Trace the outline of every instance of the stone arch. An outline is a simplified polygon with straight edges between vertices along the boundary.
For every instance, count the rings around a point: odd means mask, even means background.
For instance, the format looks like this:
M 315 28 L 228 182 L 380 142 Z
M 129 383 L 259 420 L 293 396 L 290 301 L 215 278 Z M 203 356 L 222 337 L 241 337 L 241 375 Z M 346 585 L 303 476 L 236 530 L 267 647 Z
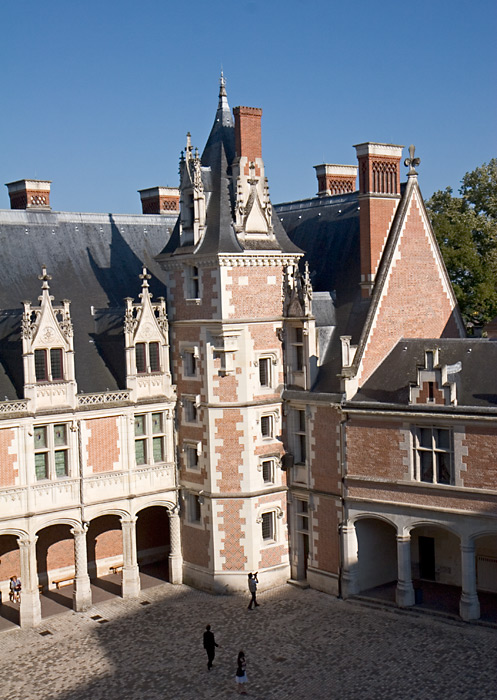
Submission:
M 120 509 L 103 508 L 88 520 L 88 530 L 86 535 L 87 549 L 88 572 L 91 579 L 98 579 L 109 574 L 112 566 L 123 565 L 123 543 L 121 522 L 123 518 L 130 518 L 129 514 Z
M 357 540 L 357 591 L 360 592 L 387 584 L 391 584 L 397 581 L 397 525 L 385 515 L 369 514 L 361 514 L 355 517 L 354 522 Z
M 472 536 L 475 549 L 476 569 L 476 584 L 477 590 L 487 593 L 497 594 L 497 531 L 484 530 Z
M 461 537 L 459 532 L 449 524 L 437 522 L 428 522 L 419 520 L 412 524 L 410 528 L 411 542 L 411 558 L 413 579 L 417 579 L 461 587 Z
M 65 525 L 71 528 L 81 526 L 81 522 L 74 518 L 58 517 L 49 516 L 39 520 L 34 530 L 34 534 L 37 535 L 43 530 L 50 527 L 55 526 L 63 526 Z
M 46 590 L 54 587 L 53 582 L 61 578 L 74 575 L 74 542 L 71 530 L 77 522 L 73 520 L 63 518 L 50 521 L 36 530 L 37 537 L 36 546 L 36 559 L 39 582 Z
M 137 560 L 142 580 L 142 585 L 152 583 L 154 579 L 169 581 L 169 556 L 171 552 L 170 518 L 169 516 L 172 504 L 163 500 L 156 500 L 142 504 L 136 512 L 136 538 Z

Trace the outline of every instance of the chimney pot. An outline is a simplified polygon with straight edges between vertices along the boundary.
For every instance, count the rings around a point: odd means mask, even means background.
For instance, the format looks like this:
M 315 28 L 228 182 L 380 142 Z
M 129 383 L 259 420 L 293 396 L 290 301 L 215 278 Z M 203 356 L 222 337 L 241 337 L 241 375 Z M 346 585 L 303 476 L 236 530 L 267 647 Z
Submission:
M 239 106 L 234 108 L 235 126 L 235 146 L 237 157 L 246 157 L 250 163 L 262 158 L 261 135 L 261 125 L 262 109 L 250 107 Z
M 30 180 L 24 179 L 9 183 L 6 183 L 10 199 L 11 209 L 24 209 L 51 210 L 50 203 L 50 191 L 51 181 Z
M 157 186 L 148 189 L 138 190 L 142 205 L 142 214 L 166 214 L 179 212 L 179 188 Z
M 344 194 L 356 191 L 356 180 L 358 167 L 354 165 L 321 164 L 314 166 L 318 182 L 318 196 L 328 196 Z

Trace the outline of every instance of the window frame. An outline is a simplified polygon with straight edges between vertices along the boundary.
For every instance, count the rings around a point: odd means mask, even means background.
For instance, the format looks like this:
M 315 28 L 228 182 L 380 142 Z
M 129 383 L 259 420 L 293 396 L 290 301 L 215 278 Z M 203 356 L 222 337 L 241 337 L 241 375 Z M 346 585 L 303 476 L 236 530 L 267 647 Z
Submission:
M 35 383 L 41 383 L 59 381 L 65 381 L 64 348 L 60 347 L 55 347 L 53 348 L 35 348 L 33 354 L 34 361 L 35 379 Z M 54 376 L 54 367 L 58 364 L 60 367 L 60 376 Z M 43 367 L 43 378 L 39 377 L 39 368 Z M 37 361 L 42 357 L 42 362 Z M 55 361 L 56 353 L 58 359 Z
M 186 518 L 188 525 L 196 527 L 202 527 L 202 503 L 200 495 L 198 493 L 188 492 L 186 496 Z
M 259 386 L 265 389 L 272 388 L 273 384 L 272 368 L 273 360 L 272 356 L 261 356 L 258 360 L 258 364 Z M 265 367 L 266 379 L 264 383 L 261 376 L 263 371 Z
M 151 374 L 156 374 L 161 372 L 161 353 L 159 341 L 140 341 L 135 344 L 135 362 L 136 374 L 142 375 Z M 139 357 L 138 348 L 140 348 L 140 354 L 143 349 L 143 355 Z M 157 368 L 152 367 L 153 362 L 156 363 Z M 152 354 L 151 349 L 154 348 L 154 353 Z M 155 357 L 154 361 L 151 360 Z
M 185 469 L 189 471 L 199 472 L 201 468 L 200 464 L 201 448 L 201 443 L 198 441 L 187 441 L 186 439 L 183 443 L 183 449 L 184 459 L 183 461 Z M 188 456 L 193 454 L 195 455 L 195 461 L 193 465 Z
M 304 350 L 304 331 L 303 327 L 297 326 L 293 326 L 291 329 L 291 336 L 290 345 L 292 349 L 291 354 L 291 361 L 292 371 L 296 373 L 303 373 L 305 365 Z
M 260 420 L 260 435 L 263 440 L 269 440 L 274 439 L 275 431 L 275 417 L 273 413 L 261 415 Z M 267 419 L 268 432 L 266 434 L 263 429 L 263 424 L 264 426 Z
M 200 300 L 202 291 L 201 286 L 201 281 L 200 268 L 195 265 L 187 265 L 185 270 L 186 296 L 186 301 L 196 301 Z
M 70 477 L 71 473 L 71 465 L 70 424 L 63 422 L 35 425 L 33 427 L 33 435 L 34 471 L 35 481 L 51 481 L 58 480 Z M 37 456 L 44 455 L 45 469 L 45 476 L 39 478 L 38 473 Z M 58 467 L 56 454 L 64 454 L 64 474 L 57 474 Z M 42 447 L 36 447 L 37 433 L 38 430 L 43 430 L 45 435 L 44 439 L 44 443 Z M 58 443 L 55 433 L 56 428 L 62 428 L 64 429 L 64 443 Z
M 456 483 L 454 449 L 454 433 L 453 429 L 446 426 L 422 425 L 415 425 L 412 430 L 413 477 L 414 481 L 421 484 L 430 484 L 438 486 L 454 486 Z M 431 479 L 423 478 L 426 465 L 422 463 L 429 460 L 422 455 L 431 455 L 431 466 L 428 466 L 428 473 L 431 473 Z M 436 434 L 442 432 L 448 436 L 448 446 L 441 445 L 439 441 L 440 436 Z M 430 431 L 431 435 L 430 440 L 431 445 L 422 444 L 424 443 L 422 431 Z M 448 469 L 448 480 L 444 480 L 440 479 L 440 475 L 444 469 Z M 444 462 L 448 457 L 448 467 Z M 445 459 L 440 457 L 445 454 Z
M 266 511 L 261 514 L 261 535 L 263 544 L 271 544 L 276 542 L 276 513 L 273 509 L 269 511 Z M 265 536 L 265 526 L 267 527 L 269 524 L 269 532 L 268 536 Z
M 261 471 L 262 479 L 264 484 L 275 484 L 275 459 L 272 457 L 268 457 L 266 458 L 262 458 L 260 463 L 261 467 Z M 266 479 L 266 475 L 270 477 Z
M 294 408 L 294 447 L 295 465 L 303 465 L 307 464 L 308 441 L 307 436 L 307 423 L 306 408 Z M 302 423 L 302 417 L 303 419 L 303 426 Z
M 164 412 L 160 411 L 153 411 L 155 412 L 134 413 L 134 449 L 135 465 L 137 468 L 166 463 L 167 451 L 166 416 Z M 137 434 L 136 430 L 138 418 L 143 418 L 144 433 Z M 143 453 L 144 457 L 143 461 L 138 461 L 137 446 L 139 442 L 143 447 Z M 154 430 L 154 416 L 160 416 L 160 430 Z M 156 460 L 155 455 L 155 448 L 156 444 L 160 444 L 161 459 Z
M 182 401 L 182 422 L 186 424 L 193 425 L 198 425 L 200 421 L 199 420 L 199 404 L 198 397 L 194 396 L 183 396 Z

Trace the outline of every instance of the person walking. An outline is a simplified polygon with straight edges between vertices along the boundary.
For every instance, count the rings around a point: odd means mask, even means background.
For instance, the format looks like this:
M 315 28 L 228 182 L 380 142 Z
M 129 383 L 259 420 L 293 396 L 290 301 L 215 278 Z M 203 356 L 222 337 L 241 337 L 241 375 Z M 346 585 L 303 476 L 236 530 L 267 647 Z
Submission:
M 219 645 L 215 642 L 215 638 L 210 626 L 209 623 L 206 627 L 206 630 L 203 635 L 203 645 L 207 653 L 208 661 L 207 665 L 207 669 L 210 671 L 213 665 L 213 661 L 215 657 L 215 649 Z
M 259 605 L 256 600 L 256 596 L 258 581 L 257 575 L 258 571 L 254 574 L 250 573 L 248 575 L 248 587 L 251 594 L 251 599 L 247 609 L 251 610 L 253 605 L 257 608 Z
M 243 651 L 239 651 L 237 662 L 237 667 L 235 679 L 236 681 L 239 694 L 247 694 L 246 687 L 247 680 L 246 669 L 246 662 L 245 657 Z

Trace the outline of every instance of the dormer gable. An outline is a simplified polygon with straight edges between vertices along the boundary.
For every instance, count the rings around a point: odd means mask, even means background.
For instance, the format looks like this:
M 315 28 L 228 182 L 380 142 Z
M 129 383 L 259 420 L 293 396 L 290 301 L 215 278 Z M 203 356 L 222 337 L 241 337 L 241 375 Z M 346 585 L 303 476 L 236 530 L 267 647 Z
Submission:
M 164 297 L 159 297 L 157 301 L 153 303 L 148 281 L 151 277 L 145 266 L 140 277 L 142 281 L 142 290 L 139 296 L 140 302 L 134 303 L 132 298 L 125 298 L 126 306 L 124 325 L 126 364 L 126 375 L 127 387 L 132 393 L 132 400 L 137 400 L 159 395 L 168 396 L 173 393 L 169 361 L 169 351 L 168 324 Z
M 73 330 L 70 314 L 70 301 L 64 299 L 59 306 L 53 304 L 54 297 L 50 295 L 49 282 L 51 278 L 44 265 L 39 278 L 42 282 L 42 294 L 38 297 L 40 304 L 35 307 L 28 301 L 23 302 L 24 309 L 22 321 L 22 338 L 24 377 L 24 393 L 26 398 L 34 402 L 33 410 L 75 405 L 76 389 L 74 365 Z
M 196 245 L 201 239 L 205 230 L 206 212 L 206 202 L 202 177 L 202 167 L 198 149 L 192 149 L 190 132 L 188 132 L 186 150 L 181 152 L 180 165 L 180 245 Z
M 417 368 L 417 380 L 415 384 L 411 384 L 409 388 L 409 403 L 414 405 L 423 404 L 429 404 L 451 406 L 457 406 L 457 386 L 455 377 L 462 369 L 462 364 L 459 362 L 452 365 L 441 365 L 439 362 L 439 353 L 437 348 L 425 351 L 425 361 L 423 366 Z

